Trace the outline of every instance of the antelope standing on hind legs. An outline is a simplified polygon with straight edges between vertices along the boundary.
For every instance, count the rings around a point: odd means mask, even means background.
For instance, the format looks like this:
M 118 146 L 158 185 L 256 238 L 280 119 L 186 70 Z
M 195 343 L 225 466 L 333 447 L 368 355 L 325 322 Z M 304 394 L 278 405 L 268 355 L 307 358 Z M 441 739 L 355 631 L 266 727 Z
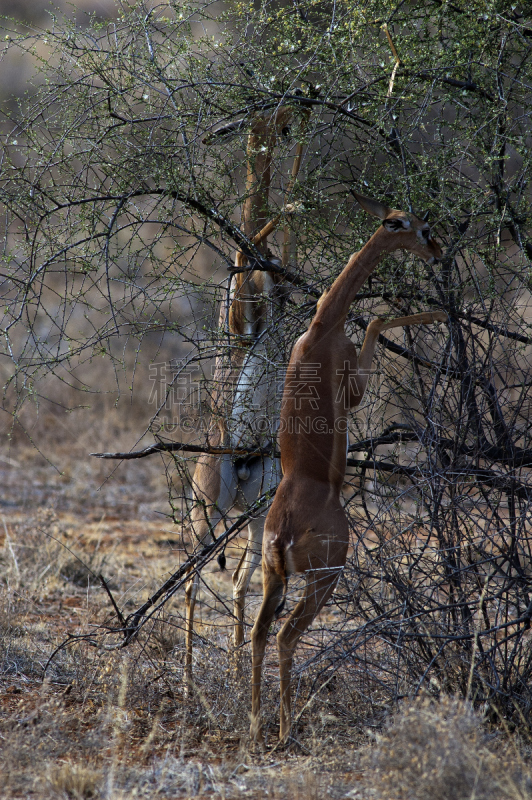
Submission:
M 278 420 L 277 375 L 272 367 L 273 338 L 267 334 L 272 325 L 280 324 L 281 287 L 278 274 L 257 270 L 238 273 L 232 278 L 230 304 L 223 303 L 220 313 L 220 327 L 229 333 L 232 345 L 227 365 L 223 356 L 218 358 L 215 370 L 215 385 L 220 383 L 220 391 L 215 390 L 214 407 L 220 415 L 212 421 L 208 440 L 212 446 L 264 448 L 274 445 Z M 278 461 L 268 456 L 237 462 L 231 455 L 219 456 L 205 454 L 198 459 L 192 486 L 195 503 L 191 521 L 195 541 L 202 546 L 213 540 L 213 532 L 220 520 L 233 508 L 244 511 L 263 494 L 276 485 L 279 479 Z M 281 222 L 282 214 L 266 224 L 273 152 L 281 135 L 292 121 L 293 109 L 283 106 L 266 116 L 255 116 L 248 137 L 246 157 L 247 164 L 246 197 L 242 211 L 242 227 L 247 238 L 263 253 L 267 252 L 267 237 Z M 245 596 L 253 573 L 260 562 L 264 516 L 249 520 L 247 544 L 233 576 L 234 626 L 234 646 L 239 647 L 244 641 L 244 612 Z M 195 573 L 186 586 L 186 628 L 185 687 L 191 686 L 194 614 L 199 578 Z M 286 196 L 290 193 L 298 173 L 303 145 L 298 144 Z M 244 267 L 247 259 L 241 252 L 236 252 L 236 267 Z M 267 430 L 254 425 L 259 414 L 269 425 Z M 288 230 L 285 226 L 284 264 L 288 255 Z M 293 207 L 285 205 L 284 212 L 290 213 Z M 224 399 L 228 397 L 228 387 L 230 396 L 224 410 Z
M 378 318 L 369 323 L 358 359 L 355 347 L 344 331 L 347 314 L 358 291 L 384 255 L 399 249 L 408 251 L 431 263 L 441 258 L 441 248 L 431 237 L 429 224 L 408 213 L 388 208 L 373 200 L 357 195 L 357 200 L 365 210 L 383 220 L 382 224 L 361 250 L 353 255 L 331 287 L 319 300 L 316 314 L 309 328 L 294 345 L 289 363 L 282 401 L 279 439 L 283 476 L 265 523 L 262 561 L 263 601 L 252 631 L 252 697 L 251 736 L 258 744 L 263 741 L 260 713 L 261 674 L 268 630 L 275 615 L 280 613 L 284 604 L 289 575 L 296 573 L 306 575 L 306 585 L 302 596 L 277 635 L 280 675 L 280 741 L 287 742 L 291 727 L 290 681 L 293 655 L 299 639 L 331 595 L 346 561 L 349 538 L 348 521 L 340 499 L 345 474 L 348 439 L 347 411 L 359 405 L 364 394 L 379 333 L 387 329 L 446 320 L 448 316 L 441 312 L 427 312 L 386 321 Z

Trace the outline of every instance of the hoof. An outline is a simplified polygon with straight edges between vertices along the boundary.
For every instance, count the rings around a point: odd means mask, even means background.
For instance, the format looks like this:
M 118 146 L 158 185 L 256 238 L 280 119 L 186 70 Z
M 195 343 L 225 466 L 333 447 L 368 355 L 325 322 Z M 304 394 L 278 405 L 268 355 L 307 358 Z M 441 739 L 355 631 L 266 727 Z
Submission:
M 257 721 L 252 721 L 250 728 L 250 734 L 251 746 L 263 752 L 265 748 L 264 738 L 261 724 Z
M 249 744 L 248 749 L 251 754 L 263 754 L 266 752 L 266 748 L 265 744 L 263 740 L 251 740 Z

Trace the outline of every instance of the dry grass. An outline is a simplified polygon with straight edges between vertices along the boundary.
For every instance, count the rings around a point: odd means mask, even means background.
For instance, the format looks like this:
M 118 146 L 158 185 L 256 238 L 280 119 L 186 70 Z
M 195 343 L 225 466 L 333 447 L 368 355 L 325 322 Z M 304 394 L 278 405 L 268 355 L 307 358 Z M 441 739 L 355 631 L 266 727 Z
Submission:
M 479 717 L 467 703 L 448 697 L 444 697 L 439 703 L 425 698 L 403 706 L 370 749 L 364 760 L 367 773 L 372 775 L 372 791 L 369 795 L 379 800 L 494 800 L 523 800 L 532 796 L 532 781 L 526 765 L 515 744 L 499 734 L 488 734 Z
M 208 581 L 218 597 L 204 591 L 198 613 L 198 635 L 195 653 L 195 691 L 188 699 L 183 692 L 183 596 L 180 592 L 140 640 L 125 651 L 104 652 L 83 640 L 61 650 L 49 665 L 43 682 L 43 670 L 53 649 L 69 636 L 97 629 L 113 617 L 107 596 L 93 575 L 103 572 L 120 606 L 128 612 L 139 605 L 180 559 L 178 530 L 155 510 L 166 511 L 165 481 L 158 459 L 126 464 L 97 491 L 113 468 L 85 456 L 112 435 L 119 444 L 129 444 L 139 421 L 134 415 L 120 424 L 109 410 L 96 426 L 80 433 L 78 424 L 48 419 L 45 438 L 63 474 L 21 443 L 3 452 L 4 504 L 0 528 L 0 766 L 3 798 L 130 798 L 293 798 L 303 800 L 339 798 L 437 800 L 467 798 L 478 800 L 532 797 L 526 766 L 528 747 L 498 731 L 494 736 L 468 707 L 452 700 L 418 702 L 400 709 L 395 717 L 376 687 L 363 686 L 351 664 L 330 674 L 322 662 L 310 663 L 311 655 L 322 645 L 323 632 L 317 629 L 298 652 L 295 687 L 296 743 L 287 751 L 276 750 L 278 718 L 278 675 L 274 647 L 269 646 L 265 667 L 264 705 L 269 752 L 257 753 L 249 746 L 249 651 L 243 659 L 241 678 L 236 675 L 229 645 L 230 619 L 222 610 L 231 593 L 230 570 L 222 574 L 213 563 Z M 256 573 L 252 587 L 258 601 L 261 577 Z M 239 556 L 236 546 L 228 550 L 229 565 Z M 338 611 L 329 607 L 321 620 L 333 619 Z
M 102 777 L 100 773 L 91 768 L 78 764 L 65 762 L 60 766 L 53 768 L 49 776 L 49 781 L 50 793 L 59 797 L 72 798 L 72 800 L 82 800 L 99 796 L 102 785 Z

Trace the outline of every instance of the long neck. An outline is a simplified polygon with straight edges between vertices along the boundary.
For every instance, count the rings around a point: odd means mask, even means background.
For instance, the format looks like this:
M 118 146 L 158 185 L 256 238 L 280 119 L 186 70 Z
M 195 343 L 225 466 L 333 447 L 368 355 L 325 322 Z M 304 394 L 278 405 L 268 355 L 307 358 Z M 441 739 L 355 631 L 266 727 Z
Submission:
M 246 197 L 242 209 L 242 227 L 247 238 L 253 241 L 258 250 L 266 255 L 268 234 L 277 226 L 279 218 L 273 227 L 269 228 L 265 224 L 268 218 L 268 203 L 271 180 L 271 171 L 272 159 L 278 136 L 291 119 L 292 109 L 282 106 L 276 113 L 269 117 L 257 117 L 254 121 L 248 139 L 246 154 L 247 171 L 246 178 Z M 266 287 L 266 276 L 262 273 L 238 272 L 233 281 L 233 298 L 229 314 L 229 327 L 231 332 L 242 335 L 254 335 L 263 311 L 261 304 L 257 302 Z M 238 250 L 235 260 L 236 267 L 244 267 L 248 259 Z M 269 279 L 271 283 L 278 283 L 279 277 L 271 275 Z
M 344 324 L 351 304 L 362 286 L 381 260 L 382 255 L 390 250 L 388 235 L 382 225 L 369 240 L 359 252 L 353 254 L 340 274 L 320 301 L 314 322 L 333 325 Z
M 255 234 L 264 227 L 268 217 L 268 200 L 271 178 L 271 167 L 272 155 L 275 144 L 275 126 L 272 121 L 258 118 L 255 122 L 248 138 L 247 156 L 246 198 L 242 210 L 242 226 L 248 239 L 252 239 Z M 265 241 L 258 246 L 264 253 L 266 246 Z
M 247 155 L 246 196 L 242 209 L 242 227 L 247 238 L 252 240 L 264 225 L 267 218 L 269 188 L 270 190 L 272 152 L 275 142 L 275 128 L 269 120 L 260 118 L 255 121 L 248 138 Z M 254 301 L 255 289 L 252 273 L 237 273 L 234 280 L 233 300 L 229 316 L 229 327 L 233 333 L 248 334 L 252 332 L 256 308 Z M 242 252 L 237 251 L 235 263 L 238 268 L 245 265 L 246 259 Z M 263 253 L 267 252 L 267 243 L 266 238 L 255 246 Z

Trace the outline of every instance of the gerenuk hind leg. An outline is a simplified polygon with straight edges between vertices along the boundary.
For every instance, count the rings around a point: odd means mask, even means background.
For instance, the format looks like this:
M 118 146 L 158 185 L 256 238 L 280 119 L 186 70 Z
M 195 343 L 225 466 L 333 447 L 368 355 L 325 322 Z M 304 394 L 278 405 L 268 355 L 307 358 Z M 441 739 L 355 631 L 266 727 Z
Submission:
M 268 632 L 276 611 L 282 600 L 284 585 L 282 578 L 276 573 L 265 569 L 263 563 L 263 601 L 251 633 L 252 649 L 252 705 L 250 735 L 253 741 L 259 744 L 263 744 L 263 736 L 260 712 L 261 699 L 260 695 L 262 668 Z
M 306 575 L 306 585 L 304 593 L 277 636 L 280 671 L 280 742 L 286 742 L 289 738 L 291 727 L 291 674 L 294 651 L 301 636 L 314 620 L 333 592 L 342 568 L 335 567 L 309 571 Z

